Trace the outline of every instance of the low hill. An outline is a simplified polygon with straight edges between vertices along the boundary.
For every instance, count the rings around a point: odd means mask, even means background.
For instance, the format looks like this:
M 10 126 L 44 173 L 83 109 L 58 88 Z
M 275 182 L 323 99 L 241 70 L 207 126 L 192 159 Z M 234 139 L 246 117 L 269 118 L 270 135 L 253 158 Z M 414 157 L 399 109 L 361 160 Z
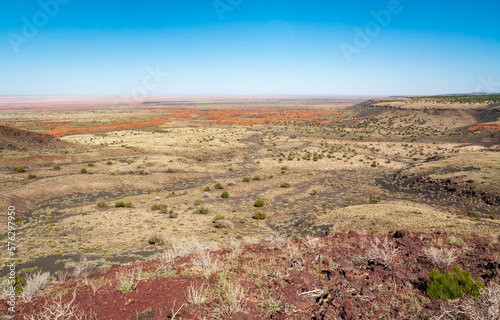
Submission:
M 64 148 L 72 145 L 71 143 L 63 141 L 48 134 L 40 133 L 19 129 L 12 127 L 0 125 L 0 150 L 14 150 L 23 151 L 41 149 L 51 149 Z

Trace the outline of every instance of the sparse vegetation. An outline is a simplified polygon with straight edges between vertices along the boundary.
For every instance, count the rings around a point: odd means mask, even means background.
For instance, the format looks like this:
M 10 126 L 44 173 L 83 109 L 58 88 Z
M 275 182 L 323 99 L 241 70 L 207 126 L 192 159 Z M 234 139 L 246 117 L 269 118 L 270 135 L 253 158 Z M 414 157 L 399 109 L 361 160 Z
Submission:
M 115 203 L 115 207 L 124 207 L 131 208 L 133 203 L 129 202 L 120 201 Z
M 25 169 L 22 167 L 15 167 L 14 166 L 13 171 L 21 173 L 25 172 Z

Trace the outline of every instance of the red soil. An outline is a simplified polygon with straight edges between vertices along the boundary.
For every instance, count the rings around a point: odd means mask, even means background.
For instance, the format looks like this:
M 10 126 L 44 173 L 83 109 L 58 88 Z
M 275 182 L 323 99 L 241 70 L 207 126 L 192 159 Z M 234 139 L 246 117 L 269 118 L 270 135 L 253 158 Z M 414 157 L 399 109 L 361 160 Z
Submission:
M 494 132 L 500 131 L 500 124 L 478 124 L 467 129 L 470 131 L 481 130 L 485 131 Z
M 105 132 L 121 130 L 131 130 L 144 127 L 148 127 L 157 125 L 165 122 L 165 119 L 159 116 L 158 116 L 153 119 L 144 121 L 126 122 L 104 125 L 97 126 L 77 127 L 67 124 L 57 127 L 51 130 L 45 131 L 45 133 L 56 137 L 60 137 L 69 135 L 73 135 L 90 133 Z
M 175 319 L 296 319 L 427 319 L 432 316 L 441 314 L 440 308 L 450 308 L 450 302 L 427 299 L 426 288 L 430 281 L 427 274 L 435 267 L 427 257 L 424 250 L 430 247 L 453 248 L 460 253 L 455 264 L 470 271 L 474 279 L 481 279 L 484 283 L 500 281 L 500 244 L 492 239 L 473 236 L 460 236 L 464 241 L 464 246 L 449 243 L 447 235 L 439 232 L 430 234 L 399 231 L 388 238 L 400 250 L 393 262 L 387 264 L 362 258 L 370 248 L 374 238 L 379 236 L 340 233 L 319 239 L 321 246 L 316 248 L 306 247 L 302 241 L 296 240 L 292 242 L 298 249 L 296 256 L 291 256 L 286 244 L 274 248 L 270 243 L 251 245 L 238 254 L 221 251 L 211 252 L 212 257 L 220 260 L 227 272 L 227 282 L 238 283 L 244 288 L 244 306 L 238 316 L 234 315 L 209 314 L 225 303 L 219 293 L 222 289 L 221 274 L 215 273 L 205 279 L 199 275 L 193 275 L 190 256 L 176 259 L 173 275 L 167 277 L 153 276 L 136 282 L 136 286 L 131 292 L 122 293 L 117 290 L 117 274 L 128 274 L 138 266 L 142 267 L 142 272 L 157 270 L 158 261 L 149 261 L 137 265 L 119 266 L 91 275 L 89 280 L 94 284 L 111 282 L 93 291 L 91 285 L 84 285 L 82 279 L 73 279 L 61 284 L 56 284 L 44 290 L 45 295 L 29 303 L 24 303 L 18 298 L 14 320 L 22 319 L 22 315 L 39 314 L 45 303 L 54 300 L 53 296 L 61 292 L 63 301 L 69 301 L 75 291 L 78 309 L 101 320 L 138 320 L 138 314 L 150 307 L 155 311 L 152 320 L 168 319 L 175 304 L 175 310 L 184 305 Z M 212 292 L 205 306 L 190 306 L 187 302 L 186 293 L 191 283 L 198 287 L 202 284 Z M 301 294 L 316 289 L 323 289 L 324 293 L 315 298 Z M 8 313 L 5 301 L 0 304 L 0 313 Z

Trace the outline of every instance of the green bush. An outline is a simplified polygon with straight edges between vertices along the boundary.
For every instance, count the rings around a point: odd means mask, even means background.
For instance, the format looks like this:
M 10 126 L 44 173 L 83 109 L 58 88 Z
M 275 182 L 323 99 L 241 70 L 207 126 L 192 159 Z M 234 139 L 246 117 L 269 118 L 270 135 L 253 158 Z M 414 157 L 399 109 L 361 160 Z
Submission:
M 284 166 L 280 169 L 283 171 L 287 170 L 288 169 L 287 166 Z
M 312 190 L 310 194 L 311 195 L 313 196 L 317 194 L 317 191 L 316 190 Z
M 149 244 L 157 244 L 161 245 L 166 243 L 165 237 L 161 234 L 157 232 L 151 234 L 148 240 Z
M 255 202 L 254 206 L 257 207 L 264 207 L 265 203 L 265 201 L 261 199 L 257 199 Z
M 209 213 L 210 211 L 210 209 L 206 207 L 202 206 L 201 206 L 192 213 L 199 214 L 203 214 L 205 215 Z
M 370 200 L 368 201 L 372 204 L 376 204 L 381 202 L 381 197 L 379 196 L 370 195 Z
M 438 270 L 433 270 L 428 276 L 433 282 L 427 286 L 427 293 L 431 299 L 454 300 L 462 297 L 464 294 L 472 298 L 480 298 L 481 290 L 486 288 L 480 280 L 476 281 L 473 280 L 468 270 L 460 270 L 458 266 L 453 267 L 454 274 L 447 273 L 442 275 Z
M 253 180 L 258 180 L 256 181 L 261 180 L 261 177 L 258 175 L 257 175 L 253 177 Z
M 257 213 L 256 211 L 252 217 L 253 218 L 259 220 L 265 220 L 267 216 L 266 213 L 265 213 L 261 211 L 257 211 Z
M 283 188 L 291 188 L 291 185 L 289 183 L 285 182 L 286 183 L 282 183 L 280 187 Z
M 128 207 L 128 208 L 132 207 L 132 203 L 131 202 L 125 203 L 124 201 L 120 201 L 115 203 L 115 207 Z
M 217 214 L 214 219 L 214 222 L 217 222 L 219 220 L 224 220 L 226 219 L 225 215 L 221 214 Z
M 54 168 L 52 169 L 56 170 L 60 170 L 61 169 L 60 166 L 56 165 L 52 167 Z
M 79 171 L 82 173 L 87 173 L 87 170 L 84 168 L 83 168 Z
M 23 167 L 15 167 L 14 166 L 13 171 L 21 173 L 26 171 L 25 170 Z
M 203 191 L 207 192 L 212 190 L 210 188 L 209 186 L 208 186 L 206 186 Z
M 168 173 L 173 173 L 173 169 L 171 168 L 169 168 L 165 171 Z
M 244 177 L 243 180 L 243 182 L 250 182 L 251 178 L 249 177 Z
M 224 191 L 221 195 L 221 197 L 226 199 L 229 198 L 229 193 L 226 191 Z
M 218 183 L 214 185 L 214 188 L 217 189 L 223 189 L 224 188 L 221 183 Z
M 29 179 L 33 179 L 37 177 L 35 174 L 29 174 L 28 177 Z
M 104 208 L 108 206 L 107 202 L 103 200 L 99 200 L 101 201 L 98 201 L 97 206 L 99 208 Z
M 95 166 L 93 165 L 95 164 L 91 163 L 86 164 L 89 166 Z
M 373 167 L 377 167 L 377 164 L 374 160 L 370 166 Z

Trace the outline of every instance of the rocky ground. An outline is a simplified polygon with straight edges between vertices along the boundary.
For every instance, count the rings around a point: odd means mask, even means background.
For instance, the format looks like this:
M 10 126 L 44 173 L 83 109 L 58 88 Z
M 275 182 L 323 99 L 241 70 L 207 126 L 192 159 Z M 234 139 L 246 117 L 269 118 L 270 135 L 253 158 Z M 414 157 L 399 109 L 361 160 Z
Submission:
M 462 300 L 449 302 L 430 299 L 425 291 L 430 281 L 428 275 L 432 269 L 445 271 L 456 265 L 471 272 L 472 277 L 487 284 L 499 283 L 500 277 L 500 247 L 498 239 L 439 233 L 417 233 L 401 230 L 392 234 L 374 235 L 361 235 L 353 231 L 316 238 L 286 241 L 276 235 L 271 241 L 242 247 L 237 246 L 211 251 L 194 242 L 172 248 L 161 258 L 134 265 L 115 266 L 108 270 L 77 277 L 63 282 L 55 282 L 39 292 L 39 297 L 25 304 L 19 296 L 14 319 L 33 319 L 56 307 L 57 303 L 66 307 L 66 313 L 81 314 L 83 319 L 323 319 L 429 319 L 458 308 Z M 450 259 L 436 259 L 431 248 L 450 253 Z M 4 299 L 0 313 L 7 314 L 7 305 Z

